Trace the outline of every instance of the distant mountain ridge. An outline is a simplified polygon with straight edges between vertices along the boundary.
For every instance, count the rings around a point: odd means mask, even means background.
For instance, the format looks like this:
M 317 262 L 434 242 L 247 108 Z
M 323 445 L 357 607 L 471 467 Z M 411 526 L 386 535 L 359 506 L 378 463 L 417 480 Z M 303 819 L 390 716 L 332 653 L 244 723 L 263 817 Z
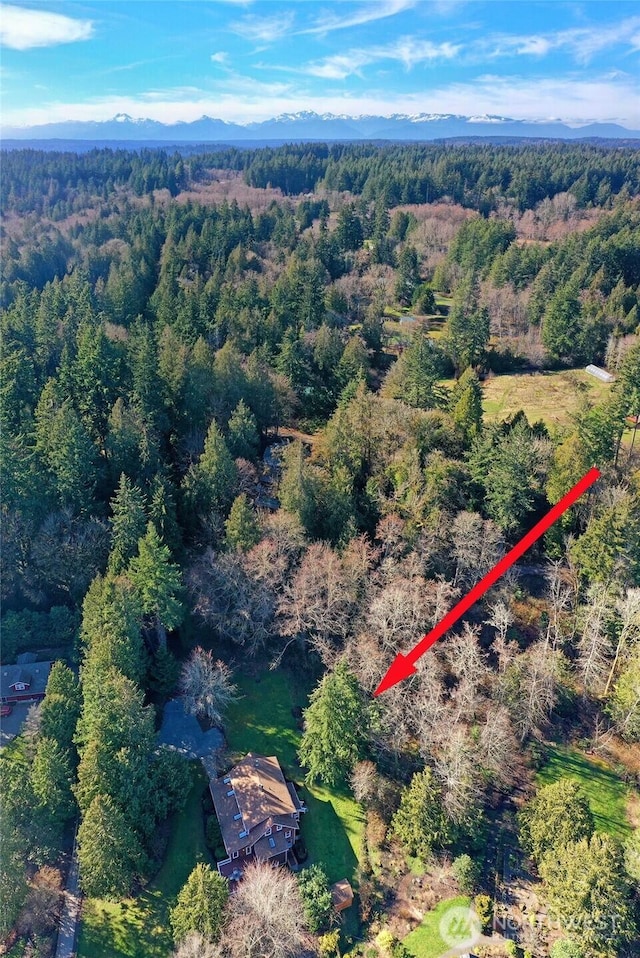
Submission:
M 616 123 L 598 122 L 574 128 L 556 119 L 536 122 L 493 115 L 466 116 L 453 114 L 394 114 L 390 116 L 356 115 L 304 112 L 283 114 L 264 121 L 241 124 L 207 116 L 191 122 L 182 121 L 170 124 L 150 119 L 137 119 L 121 113 L 106 121 L 66 121 L 27 127 L 5 127 L 2 134 L 3 139 L 37 140 L 48 139 L 107 141 L 171 141 L 188 143 L 287 140 L 381 140 L 420 141 L 458 137 L 509 137 L 570 139 L 593 138 L 612 138 L 631 139 L 640 138 L 640 131 L 632 131 Z

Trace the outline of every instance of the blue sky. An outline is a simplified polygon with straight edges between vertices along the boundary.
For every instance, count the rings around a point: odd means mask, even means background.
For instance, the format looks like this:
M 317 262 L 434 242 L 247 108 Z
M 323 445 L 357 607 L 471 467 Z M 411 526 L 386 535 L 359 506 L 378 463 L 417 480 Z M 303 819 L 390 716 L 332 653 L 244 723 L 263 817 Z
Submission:
M 433 113 L 496 114 L 528 119 L 558 118 L 576 125 L 593 120 L 613 120 L 640 129 L 640 2 L 462 2 L 458 0 L 363 0 L 359 2 L 228 0 L 221 2 L 178 0 L 125 2 L 70 0 L 62 2 L 19 0 L 0 7 L 2 125 L 28 125 L 68 119 L 107 119 L 120 112 L 170 122 L 196 119 L 204 114 L 242 123 L 300 110 L 351 114 Z

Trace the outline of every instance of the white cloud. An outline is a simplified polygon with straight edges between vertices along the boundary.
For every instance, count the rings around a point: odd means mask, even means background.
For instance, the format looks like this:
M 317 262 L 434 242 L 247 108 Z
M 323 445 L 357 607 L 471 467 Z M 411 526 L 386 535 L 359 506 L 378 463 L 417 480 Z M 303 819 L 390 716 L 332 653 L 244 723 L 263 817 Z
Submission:
M 418 0 L 380 0 L 374 3 L 359 4 L 359 8 L 350 14 L 343 15 L 329 14 L 318 18 L 313 26 L 299 31 L 298 34 L 326 34 L 333 31 L 361 25 L 394 16 L 415 6 Z
M 629 46 L 633 50 L 640 49 L 640 35 L 637 31 L 640 26 L 640 17 L 635 16 L 607 26 L 602 24 L 569 29 L 547 34 L 523 35 L 496 34 L 478 43 L 478 50 L 492 58 L 514 55 L 536 56 L 543 57 L 553 50 L 566 51 L 579 63 L 586 64 L 597 54 L 606 49 L 617 46 Z
M 343 54 L 339 54 L 327 57 L 322 60 L 310 63 L 298 71 L 293 71 L 324 79 L 342 80 L 352 75 L 358 75 L 362 67 L 371 63 L 372 59 L 369 54 L 364 51 L 353 50 Z
M 361 69 L 365 66 L 387 60 L 399 62 L 408 70 L 421 63 L 452 59 L 462 50 L 462 46 L 446 42 L 438 44 L 428 40 L 421 40 L 411 37 L 402 37 L 390 44 L 372 46 L 368 48 L 347 50 L 342 54 L 332 55 L 318 61 L 313 61 L 298 69 L 283 68 L 290 72 L 299 72 L 319 78 L 341 80 L 353 75 L 360 75 Z
M 294 21 L 294 11 L 284 13 L 267 17 L 262 17 L 255 15 L 248 15 L 230 25 L 230 29 L 237 34 L 252 42 L 271 43 L 289 33 Z
M 10 48 L 23 51 L 31 48 L 44 47 L 84 40 L 93 36 L 94 28 L 92 21 L 76 19 L 49 11 L 28 9 L 12 5 L 3 5 L 0 9 L 0 43 Z
M 400 39 L 386 48 L 382 48 L 382 59 L 391 59 L 401 61 L 407 70 L 417 64 L 442 59 L 452 59 L 462 50 L 462 45 L 445 42 L 436 44 L 428 40 L 422 40 L 409 37 Z
M 594 120 L 618 122 L 637 130 L 640 126 L 640 91 L 634 77 L 611 78 L 607 76 L 587 80 L 565 77 L 534 79 L 522 75 L 508 76 L 482 75 L 467 83 L 457 83 L 400 95 L 391 90 L 373 90 L 362 96 L 349 96 L 339 89 L 326 91 L 325 95 L 319 96 L 283 83 L 259 83 L 253 77 L 235 76 L 228 82 L 220 83 L 215 93 L 187 87 L 152 91 L 137 97 L 106 96 L 78 103 L 45 102 L 38 108 L 4 110 L 2 119 L 5 127 L 30 125 L 67 120 L 105 120 L 121 112 L 168 123 L 180 120 L 191 121 L 205 114 L 241 123 L 265 119 L 281 113 L 314 110 L 319 113 L 390 115 L 394 113 L 453 113 L 471 115 L 488 113 L 530 120 L 558 117 L 577 126 Z
M 227 63 L 229 56 L 228 52 L 220 51 L 211 55 L 210 59 L 213 63 L 223 64 Z

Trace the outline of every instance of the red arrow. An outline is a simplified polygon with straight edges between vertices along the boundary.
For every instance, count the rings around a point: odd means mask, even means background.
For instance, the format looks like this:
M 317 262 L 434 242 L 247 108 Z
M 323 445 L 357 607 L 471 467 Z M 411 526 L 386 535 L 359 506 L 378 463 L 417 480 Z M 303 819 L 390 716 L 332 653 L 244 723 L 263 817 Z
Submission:
M 577 500 L 601 475 L 600 471 L 594 467 L 588 471 L 572 489 L 483 577 L 443 618 L 430 633 L 426 634 L 407 655 L 398 654 L 374 693 L 375 697 L 416 672 L 415 664 L 420 657 L 458 621 L 488 590 Z

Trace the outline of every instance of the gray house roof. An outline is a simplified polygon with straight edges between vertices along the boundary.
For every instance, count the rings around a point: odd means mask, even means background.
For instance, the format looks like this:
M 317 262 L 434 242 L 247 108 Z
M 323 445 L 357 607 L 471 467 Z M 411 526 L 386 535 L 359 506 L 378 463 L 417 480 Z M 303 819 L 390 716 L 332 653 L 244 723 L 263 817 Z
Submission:
M 26 666 L 18 665 L 0 666 L 0 693 L 3 699 L 14 696 L 29 694 L 35 696 L 42 696 L 45 691 L 52 662 L 32 662 Z M 26 690 L 15 690 L 16 683 L 26 685 Z

